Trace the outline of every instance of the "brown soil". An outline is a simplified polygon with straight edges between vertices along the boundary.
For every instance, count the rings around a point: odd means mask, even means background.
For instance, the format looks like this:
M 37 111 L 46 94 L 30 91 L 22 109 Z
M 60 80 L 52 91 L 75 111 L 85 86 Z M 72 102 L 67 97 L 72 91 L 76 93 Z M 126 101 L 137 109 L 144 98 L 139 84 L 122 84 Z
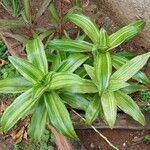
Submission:
M 148 131 L 126 130 L 118 130 L 102 129 L 104 130 L 99 130 L 102 134 L 106 136 L 111 142 L 112 143 L 120 149 L 118 150 L 149 150 L 150 148 L 150 144 L 146 143 L 143 139 L 145 134 L 150 133 L 150 130 L 148 133 Z M 93 132 L 93 130 L 89 130 L 84 129 L 80 130 L 77 130 L 77 132 L 81 140 L 81 142 L 87 150 L 112 150 L 112 148 L 102 139 L 101 139 L 97 133 Z

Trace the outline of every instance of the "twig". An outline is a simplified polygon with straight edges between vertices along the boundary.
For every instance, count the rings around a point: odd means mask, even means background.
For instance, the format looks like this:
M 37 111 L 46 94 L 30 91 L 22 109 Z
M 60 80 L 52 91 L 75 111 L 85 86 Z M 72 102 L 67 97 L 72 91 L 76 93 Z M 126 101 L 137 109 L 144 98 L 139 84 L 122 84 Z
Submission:
M 120 150 L 112 144 L 107 138 L 108 137 L 106 137 L 102 134 L 92 125 L 90 125 L 96 133 L 98 133 L 100 137 L 104 139 L 110 146 L 116 150 Z M 76 114 L 78 116 L 84 121 L 86 121 L 85 118 L 84 118 L 74 110 L 72 108 L 72 112 Z

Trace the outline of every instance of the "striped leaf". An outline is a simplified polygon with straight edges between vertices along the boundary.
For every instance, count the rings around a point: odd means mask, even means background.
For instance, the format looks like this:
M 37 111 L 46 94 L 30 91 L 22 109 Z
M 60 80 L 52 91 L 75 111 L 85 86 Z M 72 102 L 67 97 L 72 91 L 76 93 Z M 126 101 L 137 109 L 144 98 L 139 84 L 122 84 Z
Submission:
M 84 63 L 84 67 L 87 73 L 94 83 L 96 83 L 96 79 L 94 69 L 95 68 L 89 65 L 85 64 Z
M 55 5 L 54 6 L 54 2 L 51 2 L 49 7 L 48 8 L 48 15 L 51 22 L 55 27 L 58 27 L 61 22 L 61 20 L 59 16 L 59 14 Z
M 143 125 L 145 125 L 145 120 L 144 116 L 140 110 L 140 109 L 137 104 L 133 101 L 131 97 L 124 93 L 120 91 L 116 91 L 118 92 L 115 92 L 115 98 L 117 102 L 118 107 L 126 113 L 132 117 L 134 118 L 132 119 L 134 119 Z
M 140 32 L 142 31 L 145 25 L 145 21 L 141 20 L 137 20 L 139 21 L 135 21 L 126 26 L 122 28 L 116 32 L 109 36 L 109 40 L 110 46 L 109 50 L 114 48 L 118 46 L 124 42 L 128 41 L 130 39 L 135 36 Z
M 116 100 L 114 96 L 114 93 L 111 91 L 106 91 L 102 94 L 101 101 L 104 114 L 104 117 L 106 121 L 110 127 L 111 128 L 113 128 L 114 125 L 116 120 L 117 108 L 117 104 Z
M 77 83 L 77 85 L 81 83 L 79 82 L 82 82 L 82 79 L 78 76 L 72 73 L 68 73 L 62 72 L 60 73 L 55 73 L 52 77 L 52 79 L 50 83 L 51 83 L 50 88 L 52 90 L 57 90 L 63 88 L 65 88 L 76 85 Z
M 118 80 L 126 81 L 128 80 L 134 75 L 145 65 L 148 60 L 150 56 L 150 52 L 146 53 L 142 55 L 137 56 L 129 61 L 127 62 L 116 71 L 111 77 L 111 79 L 117 79 L 115 80 L 119 79 Z
M 50 41 L 48 45 L 48 48 L 54 48 L 59 50 L 62 51 L 78 52 L 88 52 L 92 51 L 93 45 L 87 42 L 80 40 L 75 40 L 65 39 L 61 39 L 59 40 L 55 39 L 51 41 Z
M 120 90 L 127 94 L 129 94 L 139 91 L 144 91 L 148 90 L 146 86 L 135 83 L 130 83 L 130 85 L 121 89 Z
M 56 71 L 59 72 L 73 72 L 80 66 L 88 59 L 88 56 L 81 54 L 73 54 L 69 56 L 69 58 L 61 62 L 61 63 Z
M 26 25 L 24 21 L 22 20 L 16 20 L 4 19 L 0 19 L 0 30 L 7 30 L 17 28 L 25 27 Z
M 100 29 L 99 38 L 99 46 L 98 47 L 100 51 L 104 51 L 108 49 L 109 45 L 109 38 L 107 33 L 105 29 L 103 28 Z
M 122 88 L 124 88 L 130 85 L 129 83 L 119 80 L 112 80 L 111 78 L 108 88 L 110 91 L 116 91 Z
M 82 93 L 80 94 L 89 93 L 97 93 L 98 91 L 97 87 L 96 86 L 92 81 L 84 79 L 83 78 L 81 82 L 80 80 L 80 83 L 72 85 L 73 86 L 64 87 L 63 90 L 73 93 Z
M 62 102 L 62 101 L 58 95 L 57 93 L 53 92 L 49 93 L 46 93 L 44 98 L 45 102 L 46 108 L 47 109 L 50 120 L 50 121 L 53 126 L 57 131 L 65 136 L 66 136 L 73 139 L 78 139 L 78 138 L 74 130 L 71 119 L 70 118 L 69 114 L 65 106 Z
M 85 77 L 87 74 L 86 70 L 83 68 L 83 66 L 79 67 L 75 72 L 75 74 L 76 74 L 82 78 L 86 78 Z
M 69 20 L 81 28 L 82 28 L 82 29 L 93 42 L 93 43 L 97 44 L 99 41 L 99 30 L 96 24 L 90 20 L 91 19 L 85 16 L 86 15 L 78 14 L 72 14 L 74 13 L 70 14 L 69 13 L 68 18 Z
M 35 85 L 34 87 L 33 85 L 32 94 L 32 98 L 33 100 L 37 100 L 41 98 L 41 97 L 47 89 L 49 86 L 49 85 L 42 86 L 40 85 Z
M 44 74 L 48 73 L 48 65 L 46 55 L 44 50 L 44 46 L 42 42 L 39 37 L 36 38 L 28 42 L 26 46 L 27 55 L 28 59 L 33 65 L 44 73 L 46 73 Z
M 40 141 L 41 137 L 42 136 L 45 129 L 46 122 L 47 116 L 47 112 L 45 104 L 43 100 L 44 99 L 40 99 L 40 100 L 36 106 L 35 111 L 33 113 L 32 120 L 31 118 L 31 123 L 29 129 L 29 133 L 31 137 L 31 139 L 32 139 L 37 142 L 38 141 Z
M 22 77 L 18 77 L 14 78 L 7 78 L 3 80 L 0 80 L 0 93 L 20 93 L 25 91 L 31 88 L 32 86 L 32 84 L 24 78 Z
M 87 80 L 83 79 L 76 75 L 71 73 L 65 73 L 61 72 L 63 73 L 56 73 L 52 76 L 52 80 L 50 82 L 50 86 L 48 90 L 48 91 L 61 89 L 74 93 L 93 93 L 97 92 L 97 87 L 89 80 Z
M 35 83 L 40 80 L 42 79 L 43 75 L 43 73 L 38 69 L 30 63 L 27 61 L 23 59 L 15 57 L 9 56 L 9 59 L 10 61 L 13 65 L 18 71 L 19 72 L 27 79 L 34 83 Z
M 85 96 L 80 94 L 75 94 L 66 92 L 62 94 L 60 94 L 60 96 L 63 101 L 63 102 L 67 104 L 73 108 L 81 110 L 84 110 L 85 111 L 89 103 L 89 101 Z
M 88 124 L 92 124 L 98 116 L 101 111 L 102 111 L 102 107 L 100 99 L 100 97 L 96 94 L 92 100 L 90 101 L 88 106 L 86 110 L 85 119 L 86 117 L 86 123 Z
M 95 74 L 99 90 L 99 94 L 100 93 L 102 94 L 103 91 L 108 87 L 109 81 L 111 74 L 112 70 L 111 59 L 110 55 L 107 51 L 107 53 L 99 53 L 96 57 L 94 62 L 94 66 Z
M 17 97 L 13 103 L 8 107 L 7 108 L 4 113 L 1 119 L 1 123 L 2 129 L 5 133 L 6 132 L 16 124 L 18 120 L 19 120 L 29 113 L 32 107 L 35 105 L 36 101 L 32 100 L 31 97 L 32 93 L 32 89 L 29 90 L 18 97 Z
M 23 3 L 24 10 L 23 8 L 22 16 L 25 21 L 25 22 L 30 23 L 31 23 L 31 10 L 30 5 L 31 1 L 29 0 L 23 0 L 22 4 Z
M 116 70 L 117 69 L 118 69 L 126 63 L 129 59 L 125 58 L 124 59 L 124 54 L 123 56 L 111 55 L 112 59 L 112 63 Z M 150 81 L 144 72 L 140 71 L 139 71 L 132 77 L 135 81 L 136 80 L 141 83 L 145 84 L 149 84 L 150 82 Z

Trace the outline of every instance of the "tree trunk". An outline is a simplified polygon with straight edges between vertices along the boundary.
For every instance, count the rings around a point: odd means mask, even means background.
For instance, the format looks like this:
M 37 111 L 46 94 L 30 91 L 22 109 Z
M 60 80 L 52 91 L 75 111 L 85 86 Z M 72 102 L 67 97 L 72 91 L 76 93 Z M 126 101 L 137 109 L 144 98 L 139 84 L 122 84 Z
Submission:
M 139 44 L 144 47 L 149 48 L 150 44 L 150 24 L 149 26 L 150 20 L 150 0 L 92 0 L 97 3 L 99 10 L 103 11 L 105 13 L 120 26 L 120 27 L 125 25 L 134 20 L 139 19 L 141 18 L 145 20 L 147 24 L 143 32 L 139 35 L 138 40 Z

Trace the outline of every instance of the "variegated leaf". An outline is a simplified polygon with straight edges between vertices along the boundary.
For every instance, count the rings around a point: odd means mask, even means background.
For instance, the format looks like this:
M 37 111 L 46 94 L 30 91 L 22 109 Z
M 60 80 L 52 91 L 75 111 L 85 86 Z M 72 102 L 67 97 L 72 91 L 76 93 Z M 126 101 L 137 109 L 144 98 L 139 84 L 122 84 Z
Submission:
M 99 89 L 99 93 L 103 94 L 101 93 L 108 87 L 109 81 L 111 74 L 112 70 L 111 59 L 110 55 L 107 51 L 107 53 L 99 53 L 96 57 L 94 63 L 94 69 L 97 82 L 97 84 Z
M 32 89 L 29 90 L 18 97 L 17 97 L 13 103 L 8 107 L 7 108 L 1 118 L 1 123 L 2 129 L 5 133 L 6 132 L 16 124 L 19 119 L 20 119 L 29 113 L 32 107 L 35 105 L 36 101 L 31 98 L 32 93 Z
M 48 65 L 46 55 L 44 50 L 44 46 L 42 42 L 39 37 L 37 37 L 27 43 L 26 48 L 28 60 L 36 67 L 40 70 L 45 74 L 48 73 Z
M 44 100 L 45 100 L 46 109 L 47 109 L 50 120 L 50 121 L 53 126 L 57 131 L 65 136 L 66 136 L 73 139 L 78 139 L 78 138 L 74 130 L 71 119 L 70 118 L 69 114 L 65 106 L 60 98 L 56 92 L 52 92 L 45 94 Z
M 69 13 L 68 18 L 69 20 L 81 28 L 82 28 L 82 29 L 88 36 L 93 42 L 93 43 L 98 44 L 99 40 L 99 30 L 96 24 L 90 20 L 91 19 L 86 16 L 81 14 L 72 14 L 74 13 L 70 14 Z
M 145 65 L 148 60 L 150 56 L 150 52 L 146 53 L 142 55 L 137 56 L 129 61 L 127 62 L 116 71 L 111 77 L 111 79 L 126 81 L 130 79 L 133 76 Z
M 118 107 L 126 113 L 130 115 L 132 117 L 137 121 L 143 125 L 145 125 L 145 118 L 137 104 L 133 101 L 131 97 L 124 93 L 120 91 L 116 91 L 118 92 L 115 92 L 115 98 L 117 102 Z
M 21 77 L 17 77 L 15 78 L 7 78 L 3 80 L 0 80 L 0 93 L 20 93 L 25 91 L 31 88 L 32 87 L 32 83 L 26 80 L 25 78 Z
M 141 20 L 137 20 L 122 28 L 116 32 L 109 36 L 109 40 L 110 46 L 109 50 L 114 48 L 118 46 L 124 42 L 128 41 L 130 39 L 135 36 L 140 32 L 142 31 L 145 25 L 145 21 Z
M 36 106 L 35 110 L 32 117 L 30 126 L 29 127 L 29 133 L 31 137 L 31 139 L 32 139 L 37 142 L 38 141 L 40 141 L 41 137 L 42 136 L 45 129 L 47 116 L 47 112 L 46 107 L 44 101 L 44 97 L 42 97 Z
M 31 82 L 35 83 L 42 79 L 42 77 L 45 75 L 33 65 L 27 61 L 23 59 L 15 57 L 9 56 L 9 59 L 10 61 L 13 65 L 26 79 L 31 81 Z
M 81 40 L 77 40 L 63 39 L 57 40 L 59 39 L 55 39 L 51 41 L 50 41 L 48 45 L 48 48 L 54 48 L 59 50 L 62 51 L 78 52 L 88 52 L 92 51 L 93 47 L 93 45 L 87 42 Z
M 101 101 L 104 114 L 104 117 L 107 123 L 110 127 L 111 128 L 113 128 L 114 125 L 116 120 L 117 108 L 117 104 L 116 100 L 114 96 L 114 93 L 111 91 L 106 91 L 102 94 Z

